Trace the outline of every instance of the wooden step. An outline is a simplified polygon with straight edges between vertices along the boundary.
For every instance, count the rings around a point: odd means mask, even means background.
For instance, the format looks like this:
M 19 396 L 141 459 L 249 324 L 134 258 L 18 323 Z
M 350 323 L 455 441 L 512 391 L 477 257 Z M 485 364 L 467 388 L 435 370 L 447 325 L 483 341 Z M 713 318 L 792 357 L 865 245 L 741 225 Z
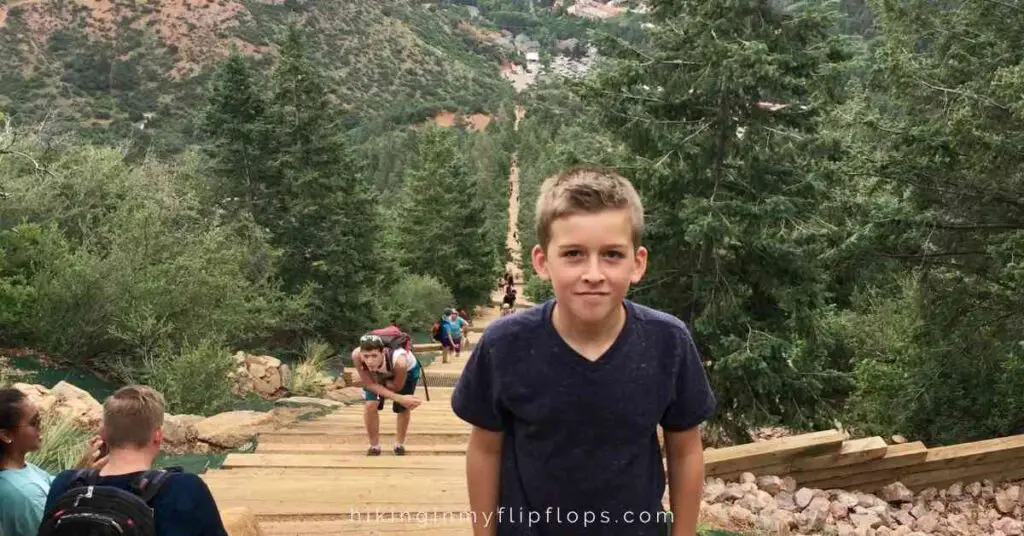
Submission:
M 822 431 L 735 446 L 706 450 L 704 454 L 706 475 L 713 476 L 749 471 L 757 474 L 761 474 L 761 468 L 774 466 L 788 462 L 798 457 L 814 456 L 840 451 L 846 436 L 838 430 Z
M 258 449 L 270 444 L 294 444 L 300 442 L 314 444 L 365 445 L 367 441 L 365 430 L 355 430 L 350 433 L 340 434 L 292 434 L 276 432 L 261 434 L 259 438 Z M 467 443 L 469 438 L 469 432 L 453 432 L 449 431 L 425 433 L 422 431 L 415 433 L 411 429 L 406 442 L 412 444 L 418 443 L 429 444 L 463 445 Z M 380 434 L 380 441 L 384 444 L 389 444 L 395 441 L 395 433 L 394 428 L 381 427 Z
M 407 516 L 382 516 L 378 519 L 376 515 L 353 515 L 351 519 L 323 521 L 266 521 L 259 523 L 264 536 L 327 536 L 350 535 L 377 536 L 472 536 L 473 532 L 468 517 L 452 514 L 411 514 Z
M 261 453 L 249 454 L 232 453 L 227 456 L 223 464 L 223 469 L 254 468 L 310 468 L 333 469 L 362 469 L 375 468 L 440 470 L 445 471 L 464 472 L 466 467 L 466 457 L 461 455 L 445 455 L 406 457 L 393 455 L 387 445 L 382 445 L 389 455 L 373 456 L 350 454 L 265 454 Z
M 343 456 L 348 455 L 364 455 L 368 445 L 368 440 L 361 443 L 340 444 L 336 443 L 280 443 L 260 444 L 255 453 L 260 454 L 327 454 Z M 406 441 L 406 456 L 433 456 L 464 455 L 466 451 L 466 444 L 438 444 L 422 442 L 418 438 L 410 436 Z M 391 455 L 390 445 L 382 442 L 384 449 L 383 455 Z
M 888 444 L 880 437 L 863 438 L 844 441 L 838 451 L 820 456 L 793 458 L 783 463 L 758 467 L 755 472 L 760 475 L 790 475 L 797 479 L 806 478 L 816 471 L 860 464 L 867 461 L 882 458 L 887 454 Z M 735 480 L 745 471 L 734 471 L 730 473 L 720 473 L 715 475 L 726 480 Z

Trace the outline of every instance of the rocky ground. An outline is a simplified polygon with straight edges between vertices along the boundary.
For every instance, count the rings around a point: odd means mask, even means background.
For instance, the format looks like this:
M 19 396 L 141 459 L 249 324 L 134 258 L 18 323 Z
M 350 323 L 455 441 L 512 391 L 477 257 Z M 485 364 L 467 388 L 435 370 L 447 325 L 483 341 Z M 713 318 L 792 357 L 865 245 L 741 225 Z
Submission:
M 706 482 L 702 504 L 702 516 L 709 524 L 776 535 L 893 536 L 949 535 L 954 536 L 1021 536 L 1024 532 L 1024 500 L 1021 496 L 1021 482 L 994 484 L 990 481 L 958 483 L 944 489 L 928 488 L 916 494 L 899 482 L 891 484 L 876 494 L 872 494 L 834 489 L 824 490 L 799 487 L 793 479 L 744 473 L 738 482 L 725 482 L 717 478 L 709 478 Z

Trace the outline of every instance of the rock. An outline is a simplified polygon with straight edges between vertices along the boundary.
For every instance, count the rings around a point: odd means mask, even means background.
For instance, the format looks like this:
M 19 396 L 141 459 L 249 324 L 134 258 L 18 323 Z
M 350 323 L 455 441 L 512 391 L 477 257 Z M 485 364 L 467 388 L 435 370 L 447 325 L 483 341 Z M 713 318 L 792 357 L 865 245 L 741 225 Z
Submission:
M 173 454 L 182 454 L 189 451 L 191 445 L 197 441 L 198 437 L 198 431 L 193 423 L 179 416 L 165 414 L 163 426 L 163 435 L 164 449 Z
M 858 496 L 852 493 L 846 492 L 842 492 L 836 497 L 836 501 L 842 504 L 848 509 L 854 508 L 859 505 L 859 500 Z
M 893 444 L 904 444 L 908 442 L 908 441 L 904 436 L 897 434 L 890 437 Z
M 913 492 L 906 487 L 902 482 L 894 482 L 882 488 L 879 494 L 880 498 L 890 503 L 899 502 L 912 502 L 914 497 Z
M 1003 517 L 992 523 L 992 529 L 1003 533 L 1007 536 L 1021 536 L 1024 531 L 1021 521 L 1008 517 Z
M 777 476 L 763 476 L 756 479 L 756 483 L 759 489 L 764 491 L 774 496 L 783 490 L 783 480 Z
M 770 512 L 779 508 L 774 498 L 768 493 L 762 490 L 756 490 L 746 494 L 739 504 L 756 514 L 763 512 Z
M 933 532 L 938 528 L 940 520 L 939 516 L 932 512 L 931 512 L 917 519 L 914 525 L 915 529 L 922 532 L 929 533 Z
M 811 502 L 814 496 L 814 491 L 810 489 L 806 488 L 800 488 L 795 494 L 794 499 L 797 506 L 802 509 L 807 507 Z
M 896 527 L 893 531 L 893 536 L 907 536 L 913 533 L 912 529 L 908 527 L 900 525 Z
M 795 479 L 789 476 L 787 476 L 782 479 L 783 484 L 781 489 L 790 493 L 795 493 L 797 490 L 797 483 Z
M 982 483 L 975 481 L 967 485 L 964 489 L 969 495 L 976 498 L 980 496 L 982 492 Z
M 846 505 L 841 502 L 837 500 L 831 503 L 829 511 L 832 518 L 836 520 L 842 520 L 847 518 L 849 513 L 849 509 Z
M 740 475 L 739 484 L 745 484 L 749 483 L 752 484 L 756 484 L 757 480 L 754 474 L 749 472 L 745 472 Z
M 930 487 L 923 490 L 918 494 L 918 498 L 926 502 L 934 501 L 938 496 L 938 491 L 935 487 Z
M 857 495 L 858 501 L 858 505 L 865 508 L 871 507 L 876 505 L 880 503 L 885 504 L 881 499 L 872 494 L 858 492 Z
M 928 508 L 924 504 L 918 503 L 910 510 L 911 515 L 916 519 L 923 517 L 929 513 Z
M 854 536 L 854 527 L 848 523 L 843 521 L 841 521 L 836 524 L 836 530 L 837 536 Z
M 914 529 L 916 519 L 910 512 L 904 511 L 899 511 L 893 516 L 897 522 L 901 524 L 909 527 Z
M 743 524 L 749 524 L 755 522 L 755 517 L 753 513 L 739 505 L 733 505 L 728 508 L 728 515 L 729 519 L 735 522 Z
M 775 497 L 776 503 L 780 509 L 790 512 L 796 512 L 801 509 L 796 504 L 792 493 L 787 491 L 780 491 Z
M 226 449 L 237 449 L 254 439 L 259 434 L 255 428 L 272 420 L 272 415 L 253 411 L 233 411 L 216 415 L 200 421 L 195 425 L 198 432 L 198 440 L 213 446 Z
M 711 523 L 718 526 L 727 525 L 730 523 L 729 511 L 726 505 L 719 503 L 712 503 L 705 509 L 701 510 L 703 516 Z
M 738 500 L 743 498 L 745 494 L 740 484 L 734 482 L 727 484 L 725 492 L 723 496 L 722 495 L 722 500 Z
M 719 478 L 707 478 L 705 484 L 703 491 L 703 500 L 707 501 L 710 503 L 716 503 L 720 501 L 726 490 L 726 484 Z
M 364 402 L 364 394 L 362 388 L 358 387 L 346 387 L 340 390 L 330 390 L 326 392 L 325 397 L 328 399 L 337 401 L 349 405 Z
M 878 527 L 875 532 L 876 536 L 892 536 L 893 532 L 889 527 L 883 525 Z
M 856 528 L 866 529 L 867 528 L 877 528 L 883 524 L 881 518 L 873 514 L 859 514 L 855 513 L 850 515 L 850 520 Z
M 281 382 L 283 386 L 288 387 L 291 385 L 292 377 L 292 372 L 290 367 L 286 364 L 282 364 L 279 368 L 280 378 L 281 376 Z
M 758 517 L 755 523 L 756 528 L 762 533 L 766 534 L 770 534 L 774 536 L 787 536 L 791 533 L 789 524 L 770 514 L 766 514 Z
M 288 406 L 314 406 L 326 408 L 330 408 L 345 407 L 344 403 L 333 400 L 307 397 L 296 396 L 294 397 L 282 398 L 277 400 L 274 404 Z
M 1012 514 L 1018 504 L 1020 493 L 1020 487 L 1016 485 L 996 492 L 995 497 L 996 509 L 1003 514 Z
M 80 426 L 91 429 L 98 428 L 102 419 L 102 405 L 87 392 L 65 381 L 60 381 L 48 393 L 56 398 L 56 404 L 54 408 L 57 412 L 70 419 Z
M 264 534 L 260 527 L 252 510 L 246 507 L 222 508 L 220 512 L 221 519 L 228 536 L 263 536 Z
M 963 486 L 961 482 L 956 482 L 949 487 L 946 491 L 946 496 L 953 498 L 960 498 L 963 494 Z

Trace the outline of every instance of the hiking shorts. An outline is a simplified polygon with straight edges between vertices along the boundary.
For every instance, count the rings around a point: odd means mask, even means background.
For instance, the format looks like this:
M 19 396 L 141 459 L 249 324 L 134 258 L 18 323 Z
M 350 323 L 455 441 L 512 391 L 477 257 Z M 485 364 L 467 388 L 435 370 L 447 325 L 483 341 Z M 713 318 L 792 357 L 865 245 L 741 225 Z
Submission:
M 418 365 L 414 370 L 407 374 L 405 382 L 398 393 L 404 395 L 413 395 L 421 375 L 421 369 Z M 378 410 L 383 410 L 388 399 L 381 398 L 375 393 L 364 388 L 364 401 L 379 401 Z M 395 413 L 402 413 L 408 409 L 396 402 L 392 401 L 392 408 Z

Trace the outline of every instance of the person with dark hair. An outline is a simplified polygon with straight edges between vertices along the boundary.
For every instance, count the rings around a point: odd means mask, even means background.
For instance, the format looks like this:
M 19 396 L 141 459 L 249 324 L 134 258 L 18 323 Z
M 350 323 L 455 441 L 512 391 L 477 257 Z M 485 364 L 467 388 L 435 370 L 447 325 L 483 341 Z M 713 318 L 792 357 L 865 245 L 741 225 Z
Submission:
M 27 455 L 41 447 L 41 416 L 38 408 L 27 396 L 15 388 L 0 389 L 0 506 L 0 536 L 36 536 L 43 516 L 47 497 L 54 477 L 38 466 L 26 461 Z M 98 438 L 94 438 L 76 467 L 102 467 L 106 462 L 106 457 L 100 457 L 98 451 L 100 444 Z

